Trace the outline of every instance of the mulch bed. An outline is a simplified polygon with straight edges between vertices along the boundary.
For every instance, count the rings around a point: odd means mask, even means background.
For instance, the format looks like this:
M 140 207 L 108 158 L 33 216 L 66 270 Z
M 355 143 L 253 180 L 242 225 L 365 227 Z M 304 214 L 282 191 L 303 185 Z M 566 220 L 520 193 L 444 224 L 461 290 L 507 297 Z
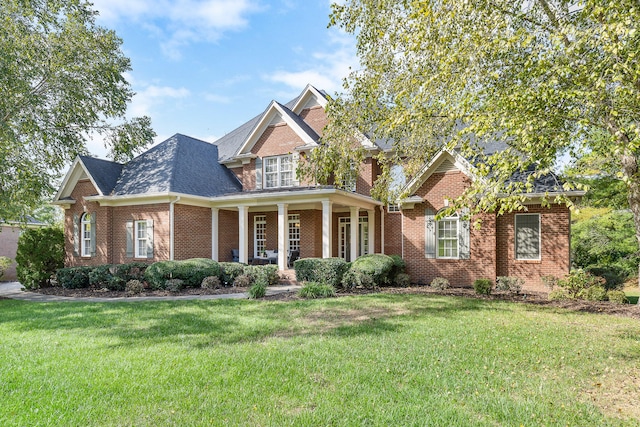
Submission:
M 451 288 L 444 290 L 436 290 L 428 286 L 413 286 L 404 288 L 396 287 L 383 287 L 378 290 L 360 289 L 338 292 L 338 297 L 360 295 L 373 293 L 390 294 L 426 294 L 455 296 L 487 300 L 499 300 L 561 308 L 579 312 L 598 313 L 640 319 L 640 306 L 635 304 L 614 304 L 607 302 L 595 302 L 579 300 L 559 301 L 549 301 L 544 293 L 531 293 L 515 295 L 504 292 L 496 292 L 488 296 L 479 295 L 471 288 Z M 34 291 L 42 294 L 73 297 L 101 297 L 106 298 L 152 296 L 213 295 L 248 292 L 248 287 L 225 287 L 217 289 L 187 288 L 177 292 L 170 292 L 162 290 L 145 290 L 142 294 L 130 295 L 123 291 L 110 291 L 106 289 L 91 288 L 81 289 L 67 289 L 59 287 L 49 287 Z M 289 301 L 302 299 L 293 291 L 264 297 L 266 300 Z

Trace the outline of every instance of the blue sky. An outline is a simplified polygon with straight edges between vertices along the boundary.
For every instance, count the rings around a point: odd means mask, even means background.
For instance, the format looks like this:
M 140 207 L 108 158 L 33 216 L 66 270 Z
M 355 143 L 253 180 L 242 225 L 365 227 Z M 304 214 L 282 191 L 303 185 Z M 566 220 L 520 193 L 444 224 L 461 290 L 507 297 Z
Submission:
M 123 40 L 123 50 L 132 62 L 132 71 L 126 76 L 136 94 L 129 108 L 129 116 L 149 115 L 157 135 L 157 143 L 178 132 L 212 142 L 263 111 L 272 99 L 285 102 L 296 96 L 309 83 L 332 94 L 341 90 L 342 80 L 357 63 L 354 39 L 335 28 L 327 29 L 331 0 L 94 0 L 94 7 L 99 11 L 98 24 L 114 30 Z M 88 146 L 92 154 L 104 157 L 106 152 L 100 140 L 95 138 Z

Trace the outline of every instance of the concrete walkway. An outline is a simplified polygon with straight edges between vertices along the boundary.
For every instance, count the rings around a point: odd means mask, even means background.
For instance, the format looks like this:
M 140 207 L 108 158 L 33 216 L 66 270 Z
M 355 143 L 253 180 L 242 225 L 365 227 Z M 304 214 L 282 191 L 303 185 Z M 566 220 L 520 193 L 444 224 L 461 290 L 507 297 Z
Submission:
M 161 296 L 139 297 L 119 297 L 115 298 L 93 297 L 68 297 L 42 294 L 24 291 L 22 285 L 17 282 L 8 282 L 4 283 L 0 283 L 0 297 L 4 297 L 19 300 L 35 302 L 117 302 L 158 301 L 189 300 L 235 299 L 248 299 L 248 293 L 239 293 L 212 295 Z M 283 286 L 272 286 L 267 288 L 267 295 L 273 295 L 300 290 L 300 285 L 285 285 Z

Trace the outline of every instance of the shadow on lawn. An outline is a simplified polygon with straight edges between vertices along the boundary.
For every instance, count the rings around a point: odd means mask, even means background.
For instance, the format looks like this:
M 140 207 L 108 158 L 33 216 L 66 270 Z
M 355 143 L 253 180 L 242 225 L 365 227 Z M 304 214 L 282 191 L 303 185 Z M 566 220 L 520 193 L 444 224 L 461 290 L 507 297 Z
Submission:
M 272 302 L 258 303 L 239 300 L 104 303 L 27 303 L 19 301 L 0 301 L 1 312 L 0 323 L 11 323 L 11 329 L 21 331 L 41 330 L 62 331 L 79 331 L 88 336 L 117 338 L 117 343 L 108 344 L 114 347 L 148 345 L 155 343 L 173 343 L 199 348 L 224 344 L 236 344 L 305 336 L 333 335 L 339 337 L 388 334 L 398 330 L 413 317 L 433 316 L 446 318 L 458 316 L 463 312 L 489 309 L 508 310 L 508 305 L 502 304 L 498 307 L 490 301 L 438 297 L 418 298 L 414 296 L 376 294 L 361 297 L 306 301 Z

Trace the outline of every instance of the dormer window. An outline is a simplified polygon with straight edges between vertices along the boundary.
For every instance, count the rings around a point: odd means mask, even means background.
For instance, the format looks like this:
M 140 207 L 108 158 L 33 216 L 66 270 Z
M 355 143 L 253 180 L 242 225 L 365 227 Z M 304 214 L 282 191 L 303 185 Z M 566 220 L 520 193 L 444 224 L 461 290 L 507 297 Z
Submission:
M 291 154 L 286 155 L 267 157 L 264 158 L 264 188 L 268 188 L 289 187 L 294 185 L 295 179 L 295 169 L 293 155 Z

